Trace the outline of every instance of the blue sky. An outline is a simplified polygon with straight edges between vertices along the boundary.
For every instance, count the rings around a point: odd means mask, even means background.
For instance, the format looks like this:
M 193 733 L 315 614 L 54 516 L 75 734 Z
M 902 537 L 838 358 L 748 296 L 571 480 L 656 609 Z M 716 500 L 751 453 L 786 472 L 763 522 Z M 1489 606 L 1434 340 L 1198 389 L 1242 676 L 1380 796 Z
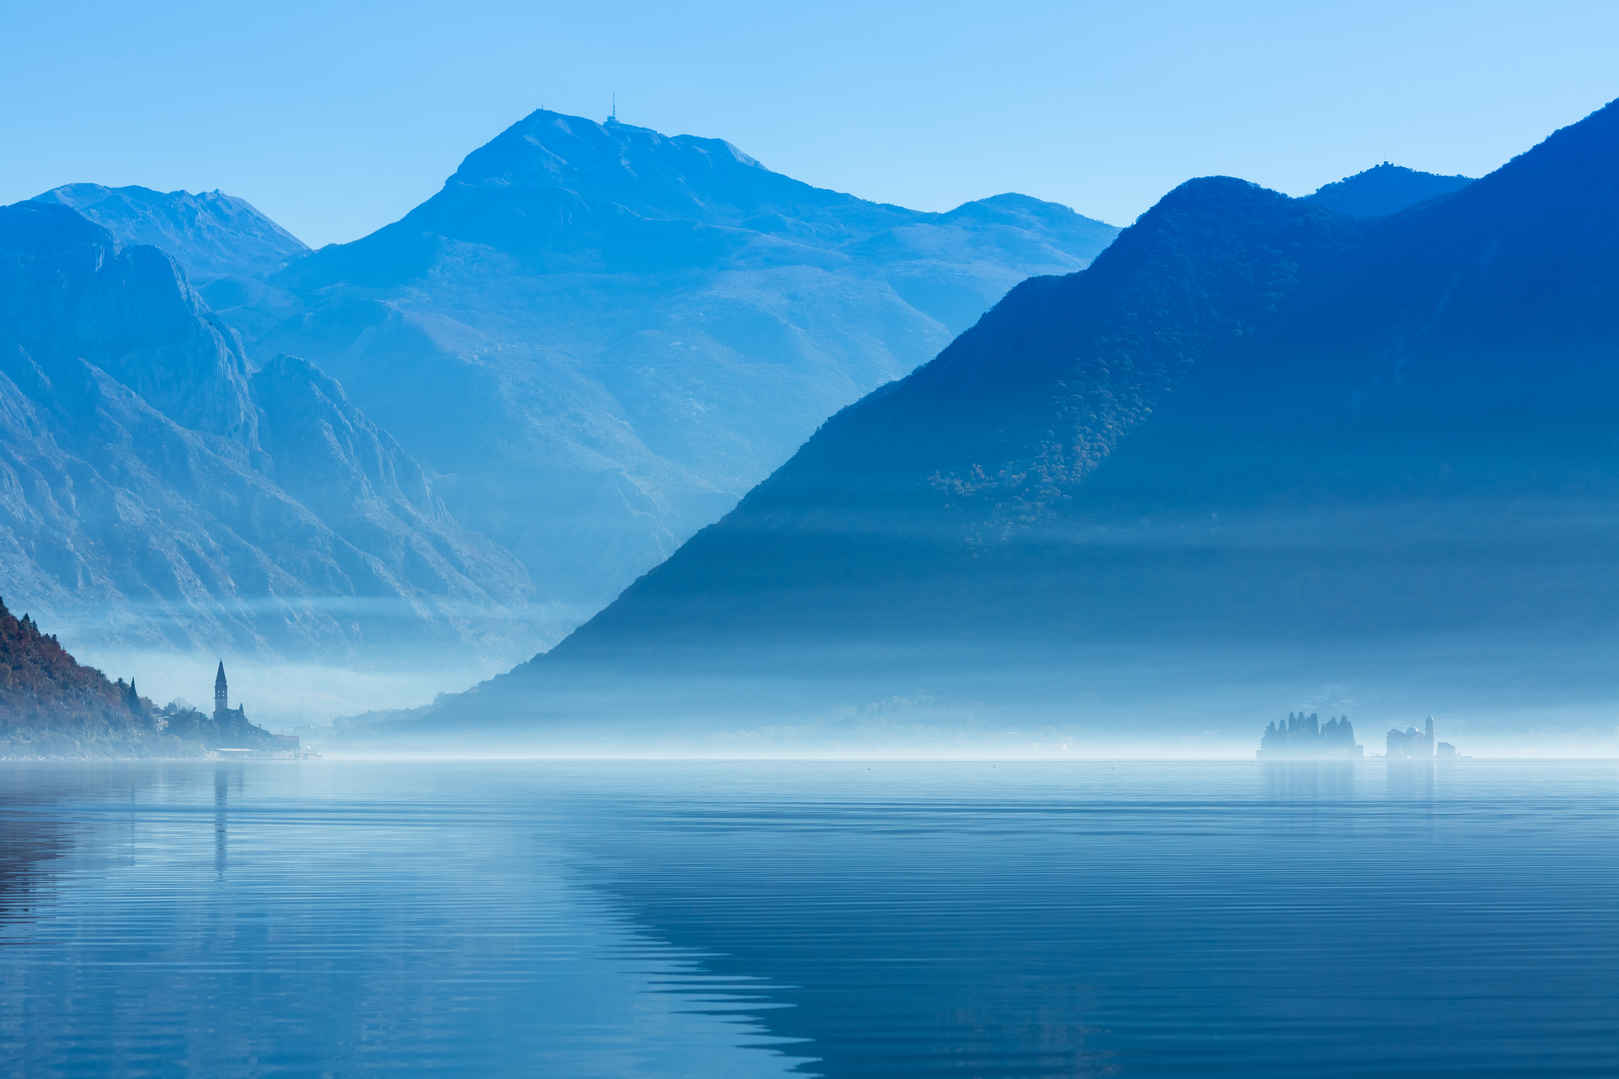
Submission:
M 1056 200 L 1123 225 L 1183 178 L 1214 173 L 1238 175 L 1296 194 L 1385 159 L 1435 171 L 1479 174 L 1619 94 L 1619 5 L 1558 0 L 1427 4 L 1370 0 L 1352 4 L 1142 2 L 806 4 L 605 2 L 562 6 L 497 0 L 373 3 L 28 3 L 0 0 L 0 98 L 5 118 L 0 203 L 71 181 L 225 190 L 249 199 L 311 244 L 355 239 L 433 194 L 465 154 L 537 106 L 602 118 L 614 90 L 625 122 L 727 138 L 776 170 L 860 195 L 933 210 L 1010 189 Z

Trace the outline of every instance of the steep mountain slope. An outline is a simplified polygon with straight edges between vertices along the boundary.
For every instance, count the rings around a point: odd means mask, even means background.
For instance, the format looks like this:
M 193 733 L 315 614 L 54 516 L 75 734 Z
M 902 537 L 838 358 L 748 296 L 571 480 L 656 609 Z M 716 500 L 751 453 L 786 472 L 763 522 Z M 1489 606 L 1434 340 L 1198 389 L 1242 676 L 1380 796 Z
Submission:
M 890 731 L 879 701 L 929 700 L 931 711 L 996 729 L 1038 715 L 1078 740 L 1178 739 L 1188 730 L 1247 740 L 1253 720 L 1300 696 L 1344 691 L 1379 708 L 1513 709 L 1613 699 L 1604 657 L 1619 638 L 1612 597 L 1619 574 L 1619 308 L 1611 252 L 1619 242 L 1619 105 L 1608 106 L 1480 181 L 1392 216 L 1360 220 L 1230 179 L 1195 180 L 1170 193 L 1083 273 L 1025 282 L 931 363 L 836 415 L 784 467 L 558 647 L 508 675 L 415 716 L 405 730 L 479 729 L 621 742 L 715 729 L 712 715 L 819 718 L 816 734 Z
M 36 201 L 65 205 L 109 232 L 120 246 L 146 245 L 156 247 L 179 262 L 192 282 L 202 286 L 218 278 L 248 278 L 271 273 L 308 251 L 308 247 L 244 200 L 218 191 L 195 193 L 185 191 L 161 192 L 138 186 L 111 188 L 91 183 L 78 183 L 59 186 L 36 197 Z
M 1452 193 L 1471 183 L 1472 179 L 1464 176 L 1448 176 L 1422 172 L 1384 162 L 1353 176 L 1325 185 L 1307 198 L 1310 202 L 1333 211 L 1355 217 L 1377 217 L 1395 213 L 1422 202 Z
M 274 289 L 221 312 L 246 334 L 253 355 L 306 355 L 341 380 L 352 396 L 435 474 L 453 512 L 519 554 L 545 596 L 593 609 L 769 472 L 830 412 L 921 363 L 1028 274 L 1073 271 L 1108 244 L 1116 230 L 1057 206 L 1008 194 L 935 215 L 867 202 L 773 173 L 727 143 L 539 111 L 470 155 L 439 192 L 403 219 L 359 241 L 317 251 L 274 277 Z
M 44 635 L 29 615 L 17 618 L 0 601 L 0 758 L 58 758 L 156 756 L 200 756 L 205 749 L 221 746 L 287 749 L 285 741 L 249 721 L 241 708 L 206 715 L 177 701 L 160 708 L 140 695 L 133 680 L 110 682 L 100 671 L 80 663 L 62 647 L 55 635 Z
M 131 643 L 342 655 L 361 641 L 385 637 L 401 646 L 479 639 L 506 626 L 477 611 L 524 601 L 528 577 L 508 554 L 457 524 L 434 494 L 422 469 L 344 397 L 334 381 L 306 363 L 281 358 L 253 374 L 233 334 L 211 313 L 170 257 L 146 245 L 118 249 L 109 233 L 65 207 L 31 201 L 0 209 L 0 560 L 10 595 L 47 614 L 82 646 Z
M 17 617 L 0 601 L 0 756 L 168 753 L 178 755 L 189 749 L 176 738 L 164 738 L 158 731 L 148 704 L 139 697 L 133 684 L 113 683 L 98 671 L 78 663 L 53 636 L 44 635 L 29 615 Z

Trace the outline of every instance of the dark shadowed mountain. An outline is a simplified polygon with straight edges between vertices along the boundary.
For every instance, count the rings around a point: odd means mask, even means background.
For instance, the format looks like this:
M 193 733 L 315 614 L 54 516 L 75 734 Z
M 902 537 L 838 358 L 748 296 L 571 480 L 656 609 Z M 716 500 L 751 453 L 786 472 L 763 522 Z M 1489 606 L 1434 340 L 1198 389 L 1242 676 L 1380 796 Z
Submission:
M 1368 218 L 1393 214 L 1422 202 L 1452 193 L 1473 182 L 1470 177 L 1441 175 L 1422 172 L 1384 162 L 1353 176 L 1325 185 L 1306 199 L 1312 203 L 1348 216 Z
M 0 757 L 21 756 L 182 754 L 200 752 L 200 748 L 160 734 L 149 701 L 143 701 L 132 683 L 109 681 L 101 672 L 78 663 L 52 635 L 45 635 L 27 613 L 18 618 L 0 601 Z
M 1050 203 L 1006 194 L 941 213 L 923 213 L 820 189 L 771 171 L 725 142 L 539 111 L 468 156 L 442 190 L 399 221 L 361 240 L 320 250 L 273 276 L 271 289 L 220 309 L 243 332 L 252 355 L 304 354 L 340 380 L 354 398 L 430 470 L 456 516 L 516 552 L 545 596 L 593 610 L 784 461 L 826 415 L 924 361 L 1028 274 L 1077 270 L 1109 243 L 1117 230 Z
M 9 597 L 50 615 L 80 646 L 116 643 L 344 656 L 361 642 L 385 637 L 402 648 L 477 640 L 509 629 L 487 611 L 524 601 L 528 577 L 509 554 L 459 525 L 434 494 L 427 474 L 313 365 L 283 357 L 252 371 L 234 334 L 208 309 L 172 258 L 148 245 L 117 246 L 110 232 L 63 206 L 36 201 L 0 208 L 0 560 Z
M 1251 740 L 1253 718 L 1287 701 L 1346 694 L 1358 711 L 1454 710 L 1477 721 L 1615 698 L 1610 652 L 1619 639 L 1619 272 L 1619 105 L 1609 105 L 1478 182 L 1386 217 L 1353 216 L 1227 178 L 1192 180 L 1169 194 L 1081 273 L 1025 281 L 929 364 L 833 416 L 784 467 L 553 650 L 509 674 L 413 716 L 398 732 L 479 731 L 510 742 L 536 737 L 622 745 L 691 735 L 750 748 L 797 736 L 899 740 L 915 718 L 932 746 L 962 733 L 1019 739 L 1038 726 L 1060 739 L 1173 748 L 1194 737 Z
M 173 257 L 184 268 L 190 280 L 201 288 L 218 278 L 246 278 L 271 273 L 309 250 L 304 244 L 244 200 L 218 191 L 195 193 L 179 191 L 165 193 L 138 186 L 111 188 L 87 182 L 58 186 L 35 199 L 67 206 L 111 233 L 119 246 L 150 245 Z

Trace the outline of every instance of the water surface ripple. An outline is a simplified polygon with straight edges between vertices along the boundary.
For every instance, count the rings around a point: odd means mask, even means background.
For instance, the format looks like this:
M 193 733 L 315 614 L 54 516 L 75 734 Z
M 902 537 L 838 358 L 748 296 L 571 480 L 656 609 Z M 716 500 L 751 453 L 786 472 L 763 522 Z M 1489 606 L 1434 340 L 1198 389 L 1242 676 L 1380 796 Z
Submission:
M 11 1075 L 343 1075 L 347 1073 L 599 1076 L 1276 1076 L 1619 1076 L 1619 766 L 1609 763 L 1310 764 L 645 762 L 338 762 L 0 766 L 0 1073 Z

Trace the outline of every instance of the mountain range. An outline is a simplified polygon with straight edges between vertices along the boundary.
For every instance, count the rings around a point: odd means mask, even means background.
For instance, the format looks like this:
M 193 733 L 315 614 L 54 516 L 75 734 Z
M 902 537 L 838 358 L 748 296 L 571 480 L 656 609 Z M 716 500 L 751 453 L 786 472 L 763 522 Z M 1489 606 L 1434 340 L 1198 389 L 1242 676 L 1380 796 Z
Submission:
M 725 142 L 536 112 L 469 156 L 440 192 L 402 219 L 359 241 L 313 251 L 236 197 L 74 183 L 0 212 L 0 305 L 7 488 L 0 528 L 9 591 L 80 642 L 353 660 L 421 641 L 530 650 L 595 609 L 785 459 L 828 413 L 919 364 L 1026 275 L 1082 267 L 1117 231 L 1054 204 L 1007 194 L 937 214 L 872 203 L 775 174 Z
M 943 214 L 918 212 L 817 188 L 771 171 L 726 142 L 538 111 L 469 156 L 440 192 L 400 220 L 357 242 L 321 249 L 271 278 L 277 294 L 223 315 L 239 322 L 252 352 L 308 355 L 337 377 L 401 443 L 441 477 L 446 501 L 461 520 L 515 552 L 543 595 L 592 611 L 784 461 L 829 413 L 919 365 L 1025 276 L 1078 269 L 1110 242 L 1117 230 L 1059 206 L 1012 194 L 986 199 Z
M 66 206 L 116 236 L 120 244 L 153 246 L 167 253 L 184 267 L 190 281 L 200 288 L 222 279 L 248 279 L 271 273 L 308 252 L 308 247 L 244 200 L 216 191 L 197 193 L 178 191 L 163 193 L 137 186 L 112 188 L 90 183 L 73 183 L 54 188 L 34 200 Z
M 252 366 L 233 331 L 212 313 L 171 257 L 151 246 L 116 244 L 110 232 L 65 206 L 36 201 L 0 208 L 0 560 L 10 592 L 84 643 L 119 641 L 161 649 L 298 650 L 317 646 L 336 658 L 381 635 L 407 646 L 476 640 L 482 617 L 528 593 L 528 576 L 515 559 L 451 519 L 421 467 L 347 399 L 339 385 L 306 362 L 284 356 Z
M 1248 725 L 1280 703 L 1356 703 L 1387 711 L 1456 708 L 1485 733 L 1494 721 L 1611 699 L 1619 517 L 1619 276 L 1619 104 L 1611 104 L 1473 183 L 1418 183 L 1376 170 L 1301 200 L 1230 178 L 1195 179 L 1169 193 L 1082 272 L 1025 280 L 929 363 L 837 413 L 780 469 L 559 645 L 506 675 L 408 716 L 391 716 L 388 737 L 476 734 L 513 743 L 643 746 L 672 737 L 747 750 L 854 737 L 903 744 L 913 720 L 935 748 L 961 736 L 1165 747 L 1256 736 Z

